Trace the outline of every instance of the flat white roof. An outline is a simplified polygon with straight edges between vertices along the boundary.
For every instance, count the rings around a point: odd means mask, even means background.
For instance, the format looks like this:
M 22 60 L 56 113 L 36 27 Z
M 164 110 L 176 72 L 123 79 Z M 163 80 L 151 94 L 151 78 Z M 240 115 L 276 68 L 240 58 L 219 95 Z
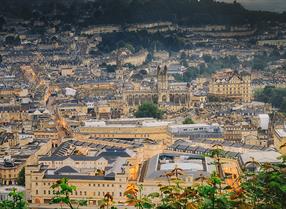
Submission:
M 242 154 L 241 153 L 241 157 L 244 162 L 245 163 L 252 160 L 253 157 L 255 161 L 262 163 L 270 162 L 271 163 L 276 163 L 281 162 L 281 160 L 277 158 L 281 156 L 281 154 L 275 151 L 251 151 L 253 152 L 249 152 Z
M 173 128 L 178 128 L 182 127 L 187 128 L 195 128 L 204 127 L 208 127 L 212 125 L 204 124 L 181 124 L 179 125 L 171 125 L 168 127 Z
M 176 168 L 180 168 L 184 170 L 193 170 L 191 171 L 203 170 L 203 166 L 202 163 L 192 163 L 186 162 L 184 163 L 171 163 L 161 164 L 160 169 L 161 170 L 172 170 Z
M 269 115 L 267 114 L 258 114 L 258 117 L 261 119 L 269 119 Z

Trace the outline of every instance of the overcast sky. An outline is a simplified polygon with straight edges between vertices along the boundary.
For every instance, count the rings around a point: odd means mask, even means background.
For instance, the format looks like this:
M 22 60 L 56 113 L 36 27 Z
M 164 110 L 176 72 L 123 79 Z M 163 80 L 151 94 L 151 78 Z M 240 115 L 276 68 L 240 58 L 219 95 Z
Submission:
M 270 11 L 281 12 L 286 11 L 286 0 L 236 0 L 248 9 L 255 10 L 261 10 Z M 235 0 L 219 0 L 222 1 L 228 2 L 232 2 Z

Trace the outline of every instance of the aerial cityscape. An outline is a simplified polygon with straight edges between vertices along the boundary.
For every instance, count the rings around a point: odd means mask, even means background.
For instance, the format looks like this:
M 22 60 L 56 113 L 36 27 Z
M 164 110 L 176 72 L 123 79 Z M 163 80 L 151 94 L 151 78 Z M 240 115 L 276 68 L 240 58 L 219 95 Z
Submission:
M 0 0 L 0 209 L 185 209 L 286 209 L 286 1 L 246 0 L 226 1 L 204 0 Z

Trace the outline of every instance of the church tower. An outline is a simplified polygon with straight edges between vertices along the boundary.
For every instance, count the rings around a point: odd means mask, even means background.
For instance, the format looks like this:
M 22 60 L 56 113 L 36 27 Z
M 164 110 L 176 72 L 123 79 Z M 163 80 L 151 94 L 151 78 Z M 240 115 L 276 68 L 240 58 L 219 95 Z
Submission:
M 122 63 L 120 59 L 120 52 L 119 49 L 117 53 L 116 64 L 116 73 L 115 71 L 116 75 L 116 80 L 118 81 L 122 81 L 124 76 L 124 71 L 122 67 Z
M 158 66 L 157 71 L 157 83 L 158 97 L 158 101 L 161 102 L 169 102 L 169 94 L 168 89 L 169 91 L 168 84 L 168 77 L 167 72 L 168 70 L 166 64 L 162 70 L 160 66 Z

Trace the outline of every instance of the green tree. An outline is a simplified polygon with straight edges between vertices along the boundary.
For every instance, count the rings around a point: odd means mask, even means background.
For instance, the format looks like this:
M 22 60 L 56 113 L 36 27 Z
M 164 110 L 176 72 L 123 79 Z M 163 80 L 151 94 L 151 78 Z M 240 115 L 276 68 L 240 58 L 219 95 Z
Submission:
M 140 118 L 147 117 L 151 117 L 159 119 L 161 119 L 163 115 L 163 111 L 159 109 L 157 105 L 153 103 L 149 102 L 145 102 L 139 106 L 138 110 L 134 113 L 135 117 Z
M 131 184 L 129 185 L 128 185 L 124 194 L 127 198 L 127 199 L 126 203 L 131 206 L 133 206 L 138 209 L 149 209 L 154 208 L 155 204 L 153 203 L 152 202 L 152 198 L 158 197 L 160 195 L 157 193 L 153 193 L 146 195 L 142 195 L 143 187 L 142 185 L 135 186 L 137 185 Z
M 203 58 L 206 63 L 210 63 L 212 61 L 212 57 L 209 55 L 203 55 Z
M 280 108 L 280 111 L 284 113 L 286 113 L 286 98 L 283 98 Z
M 185 118 L 185 120 L 183 122 L 183 124 L 194 124 L 194 122 L 191 117 L 189 117 Z
M 184 51 L 183 53 L 182 51 L 180 59 L 183 60 L 187 59 L 187 55 Z
M 54 184 L 50 187 L 53 189 L 53 194 L 55 195 L 50 202 L 50 204 L 58 204 L 63 203 L 71 209 L 77 209 L 81 206 L 85 206 L 87 205 L 87 201 L 85 200 L 74 200 L 70 198 L 70 195 L 74 192 L 76 191 L 76 187 L 73 185 L 69 185 L 68 179 L 67 178 L 63 178 L 59 180 Z
M 200 208 L 205 209 L 233 209 L 235 204 L 235 202 L 230 198 L 231 194 L 230 192 L 227 192 L 228 187 L 225 187 L 222 189 L 223 180 L 216 175 L 216 173 L 213 173 L 211 177 L 209 179 L 207 183 L 208 184 L 203 184 L 198 187 L 197 191 L 200 198 Z
M 259 101 L 272 104 L 274 107 L 278 108 L 280 112 L 286 113 L 286 89 L 284 88 L 266 87 L 264 89 L 256 91 L 255 94 L 255 98 L 258 102 Z
M 4 17 L 2 16 L 0 16 L 0 29 L 1 31 L 3 27 L 6 23 L 6 21 Z
M 266 209 L 270 208 L 275 209 L 281 209 L 285 208 L 286 192 L 286 171 L 285 156 L 282 162 L 275 164 L 265 163 L 260 165 L 254 160 L 248 163 L 259 165 L 259 169 L 257 173 L 257 171 L 249 171 L 245 172 L 241 186 L 243 193 L 241 202 L 246 202 L 250 208 L 259 209 Z
M 5 40 L 5 44 L 10 45 L 20 45 L 21 43 L 20 37 L 17 35 L 18 36 L 9 35 L 7 36 L 6 36 Z
M 0 209 L 28 209 L 28 205 L 26 201 L 24 199 L 24 193 L 22 192 L 16 192 L 18 191 L 14 188 L 9 194 L 10 199 L 6 200 L 0 201 Z
M 107 209 L 112 208 L 110 209 L 115 209 L 117 208 L 113 206 L 114 202 L 113 200 L 113 196 L 108 192 L 104 195 L 104 198 L 99 201 L 99 205 L 100 209 Z
M 155 209 L 199 209 L 230 209 L 234 208 L 235 203 L 230 197 L 231 193 L 227 191 L 228 187 L 222 187 L 223 181 L 214 173 L 209 177 L 200 176 L 195 180 L 201 180 L 201 183 L 198 185 L 185 187 L 183 186 L 184 182 L 179 178 L 178 171 L 181 175 L 185 172 L 181 169 L 177 168 L 178 170 L 176 173 L 175 168 L 171 173 L 171 177 L 170 177 L 169 173 L 166 173 L 166 177 L 169 179 L 171 178 L 171 181 L 168 186 L 161 186 L 160 189 L 161 194 L 160 199 L 161 199 L 160 204 Z
M 17 181 L 18 185 L 25 186 L 25 167 L 23 167 L 20 172 L 19 172 Z

